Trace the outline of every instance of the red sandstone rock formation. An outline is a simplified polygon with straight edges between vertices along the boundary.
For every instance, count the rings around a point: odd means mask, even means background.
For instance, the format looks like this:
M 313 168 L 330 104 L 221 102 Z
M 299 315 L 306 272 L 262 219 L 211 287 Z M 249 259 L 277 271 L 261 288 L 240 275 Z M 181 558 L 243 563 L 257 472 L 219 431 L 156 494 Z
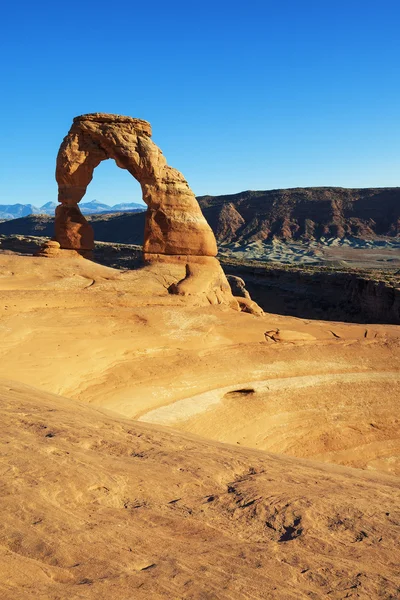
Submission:
M 57 159 L 56 177 L 59 189 L 59 201 L 61 205 L 56 209 L 55 226 L 55 238 L 63 249 L 76 250 L 84 255 L 93 249 L 94 243 L 92 228 L 77 207 L 93 177 L 93 170 L 104 160 L 113 158 L 119 167 L 126 169 L 138 180 L 142 187 L 143 199 L 147 206 L 143 251 L 145 260 L 181 262 L 186 263 L 186 277 L 169 288 L 170 293 L 182 295 L 193 295 L 206 297 L 210 303 L 227 303 L 238 308 L 238 304 L 233 298 L 230 287 L 217 259 L 217 247 L 214 235 L 203 215 L 195 197 L 181 173 L 168 165 L 161 151 L 151 140 L 151 125 L 145 121 L 124 116 L 96 113 L 76 117 L 68 134 L 62 142 Z M 53 255 L 54 249 L 46 249 L 42 255 Z
M 76 117 L 68 134 L 61 145 L 57 159 L 56 177 L 59 188 L 59 200 L 61 204 L 56 213 L 56 238 L 64 249 L 89 250 L 93 248 L 93 237 L 91 228 L 79 211 L 78 204 L 84 195 L 93 175 L 93 171 L 101 161 L 113 158 L 118 166 L 129 171 L 141 184 L 144 200 L 148 207 L 145 230 L 144 253 L 146 258 L 152 258 L 152 254 L 173 255 L 217 256 L 217 248 L 214 234 L 204 218 L 194 195 L 181 173 L 168 165 L 161 151 L 151 140 L 151 126 L 147 121 L 123 116 L 97 113 Z

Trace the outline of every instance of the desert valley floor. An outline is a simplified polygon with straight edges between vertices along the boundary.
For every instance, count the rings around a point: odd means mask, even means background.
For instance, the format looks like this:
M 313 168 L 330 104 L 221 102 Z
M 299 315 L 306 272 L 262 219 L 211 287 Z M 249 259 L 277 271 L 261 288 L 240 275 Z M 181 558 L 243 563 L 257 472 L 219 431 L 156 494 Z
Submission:
M 149 266 L 133 271 L 118 271 L 81 258 L 52 259 L 0 254 L 1 507 L 4 515 L 0 525 L 0 597 L 4 599 L 196 599 L 399 598 L 400 446 L 398 406 L 400 342 L 400 327 L 308 320 L 270 314 L 260 317 L 209 304 L 205 298 L 171 296 L 167 286 L 183 277 L 184 266 L 172 265 Z

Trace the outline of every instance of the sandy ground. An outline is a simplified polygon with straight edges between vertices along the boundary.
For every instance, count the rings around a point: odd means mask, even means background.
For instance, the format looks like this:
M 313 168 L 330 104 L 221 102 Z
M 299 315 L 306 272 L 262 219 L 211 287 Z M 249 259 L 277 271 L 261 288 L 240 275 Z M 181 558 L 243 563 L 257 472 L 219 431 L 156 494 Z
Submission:
M 0 467 L 1 471 L 0 588 L 1 600 L 119 599 L 182 599 L 205 600 L 334 598 L 391 599 L 400 597 L 398 532 L 400 523 L 398 478 L 228 446 L 106 414 L 95 408 L 9 381 L 0 384 Z
M 5 381 L 1 389 L 2 511 L 0 546 L 3 554 L 0 598 L 120 598 L 326 598 L 396 598 L 400 595 L 395 564 L 400 558 L 395 542 L 399 523 L 397 494 L 400 468 L 400 438 L 398 425 L 400 332 L 399 326 L 349 324 L 306 320 L 268 314 L 261 318 L 212 305 L 196 297 L 181 298 L 167 294 L 167 285 L 183 276 L 184 267 L 167 265 L 123 273 L 82 259 L 53 259 L 0 255 L 0 380 Z M 364 469 L 350 470 L 337 464 Z

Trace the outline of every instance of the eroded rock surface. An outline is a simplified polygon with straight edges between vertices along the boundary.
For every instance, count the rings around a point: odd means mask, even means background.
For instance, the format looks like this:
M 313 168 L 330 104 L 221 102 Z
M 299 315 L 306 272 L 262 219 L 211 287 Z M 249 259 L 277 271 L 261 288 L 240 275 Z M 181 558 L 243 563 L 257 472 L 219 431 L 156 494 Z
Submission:
M 245 281 L 241 278 L 237 276 L 233 275 L 227 275 L 227 279 L 231 287 L 233 294 L 238 297 L 250 299 L 250 295 L 245 286 Z
M 115 160 L 118 166 L 129 171 L 142 187 L 143 199 L 148 207 L 146 218 L 144 246 L 144 254 L 216 256 L 217 250 L 214 234 L 204 218 L 194 195 L 182 174 L 167 164 L 162 152 L 151 139 L 151 125 L 145 121 L 124 116 L 96 113 L 76 117 L 68 134 L 62 142 L 57 159 L 56 177 L 59 188 L 59 201 L 62 205 L 56 212 L 56 237 L 62 248 L 83 249 L 93 249 L 93 240 L 89 231 L 90 227 L 77 207 L 92 179 L 94 169 L 104 160 L 111 158 Z
M 159 261 L 186 261 L 186 278 L 171 288 L 171 293 L 183 295 L 205 295 L 211 303 L 225 303 L 237 306 L 234 300 L 228 282 L 216 257 L 217 249 L 215 237 L 203 215 L 195 197 L 182 174 L 168 165 L 161 151 L 151 140 L 151 125 L 145 121 L 124 116 L 96 113 L 76 117 L 68 134 L 62 142 L 57 159 L 56 177 L 59 189 L 59 201 L 61 205 L 56 209 L 55 228 L 55 238 L 60 244 L 61 249 L 75 250 L 84 254 L 90 252 L 94 246 L 93 229 L 79 210 L 78 205 L 92 179 L 94 170 L 101 161 L 113 158 L 118 166 L 129 171 L 141 184 L 143 199 L 148 206 L 144 233 L 143 256 L 146 262 Z
M 232 292 L 226 277 L 217 259 L 212 257 L 203 257 L 202 261 L 190 262 L 186 262 L 186 274 L 183 279 L 169 286 L 169 293 L 184 296 L 189 296 L 193 295 L 206 297 L 210 304 L 228 304 L 236 310 L 239 310 L 239 306 L 236 300 L 232 296 Z
M 312 187 L 308 188 L 279 189 L 263 191 L 245 191 L 235 194 L 216 196 L 202 196 L 198 198 L 201 207 L 216 236 L 219 243 L 237 243 L 244 245 L 258 241 L 271 241 L 278 238 L 288 241 L 306 239 L 357 237 L 367 239 L 376 236 L 386 236 L 395 237 L 400 234 L 400 188 L 361 188 Z
M 4 600 L 58 599 L 105 600 L 239 599 L 244 600 L 364 599 L 385 600 L 398 598 L 398 524 L 399 488 L 397 478 L 307 461 L 214 442 L 107 413 L 14 381 L 0 381 L 0 443 L 2 459 L 2 491 L 0 502 L 3 515 L 0 551 L 0 597 Z

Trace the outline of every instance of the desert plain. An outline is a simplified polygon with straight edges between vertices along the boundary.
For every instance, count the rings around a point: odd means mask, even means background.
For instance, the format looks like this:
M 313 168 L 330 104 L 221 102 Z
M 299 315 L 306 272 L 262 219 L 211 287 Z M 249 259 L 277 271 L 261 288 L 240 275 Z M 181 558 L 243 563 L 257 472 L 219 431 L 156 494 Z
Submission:
M 116 270 L 79 257 L 51 258 L 17 255 L 11 252 L 0 254 L 1 504 L 3 517 L 0 528 L 0 596 L 6 600 L 84 598 L 108 599 L 157 598 L 179 599 L 400 598 L 399 557 L 399 498 L 400 448 L 398 410 L 400 331 L 398 326 L 310 320 L 266 313 L 262 316 L 240 312 L 225 304 L 210 304 L 204 295 L 170 295 L 167 288 L 184 277 L 184 264 L 154 264 L 133 270 Z

